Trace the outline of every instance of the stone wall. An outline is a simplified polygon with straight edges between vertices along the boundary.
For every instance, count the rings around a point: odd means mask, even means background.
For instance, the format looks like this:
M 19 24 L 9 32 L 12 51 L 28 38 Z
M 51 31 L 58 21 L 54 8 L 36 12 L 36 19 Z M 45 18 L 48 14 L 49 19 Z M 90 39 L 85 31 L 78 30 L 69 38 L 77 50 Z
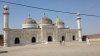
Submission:
M 46 43 L 50 41 L 51 42 L 58 42 L 63 39 L 61 38 L 64 37 L 64 41 L 73 41 L 73 36 L 75 36 L 75 40 L 77 40 L 78 39 L 77 34 L 77 30 L 75 29 L 65 29 L 67 28 L 61 29 L 54 28 L 50 27 L 52 28 L 43 28 L 43 32 L 41 32 L 41 29 L 37 28 L 39 29 L 10 29 L 9 31 L 8 42 L 8 46 L 13 46 L 26 45 L 37 43 L 42 43 L 42 42 Z M 21 42 L 19 44 L 15 44 L 15 39 L 18 38 L 19 38 L 19 42 Z M 41 37 L 41 33 L 43 33 L 43 38 Z M 50 37 L 51 37 L 51 39 L 47 39 Z M 35 39 L 33 39 L 34 36 Z M 37 42 L 34 42 L 35 41 Z

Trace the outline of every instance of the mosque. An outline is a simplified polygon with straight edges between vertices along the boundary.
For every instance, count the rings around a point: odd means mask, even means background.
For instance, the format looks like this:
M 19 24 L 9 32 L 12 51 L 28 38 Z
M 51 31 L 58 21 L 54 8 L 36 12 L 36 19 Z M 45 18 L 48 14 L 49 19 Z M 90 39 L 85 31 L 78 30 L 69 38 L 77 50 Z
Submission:
M 58 19 L 54 22 L 49 18 L 46 16 L 45 15 L 41 17 L 39 23 L 37 23 L 34 19 L 29 16 L 24 20 L 22 25 L 22 29 L 13 29 L 9 28 L 9 13 L 10 15 L 9 11 L 9 7 L 6 5 L 5 4 L 3 9 L 4 21 L 4 30 L 3 28 L 4 34 L 4 47 L 13 46 L 19 46 L 33 44 L 39 43 L 43 43 L 45 44 L 58 42 L 63 41 L 67 42 L 72 41 L 77 41 L 81 42 L 82 40 L 81 35 L 82 37 L 81 30 L 82 32 L 81 25 L 81 20 L 80 15 L 81 14 L 77 13 L 77 17 L 76 19 L 78 27 L 77 29 L 72 29 L 68 27 L 65 27 L 64 23 L 61 19 L 57 18 Z

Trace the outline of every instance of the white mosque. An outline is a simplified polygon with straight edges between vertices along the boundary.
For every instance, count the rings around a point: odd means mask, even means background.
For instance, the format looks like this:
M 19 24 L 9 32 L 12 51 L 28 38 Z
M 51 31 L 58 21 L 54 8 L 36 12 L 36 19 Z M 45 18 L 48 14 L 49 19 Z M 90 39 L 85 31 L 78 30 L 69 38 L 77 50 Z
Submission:
M 79 12 L 77 15 L 77 19 L 76 17 L 78 28 L 76 29 L 72 29 L 68 27 L 66 29 L 64 23 L 61 19 L 57 18 L 58 19 L 54 22 L 52 22 L 52 20 L 46 16 L 42 16 L 40 19 L 39 23 L 38 23 L 32 18 L 30 16 L 24 20 L 22 25 L 22 29 L 13 29 L 9 28 L 9 13 L 10 15 L 9 10 L 9 8 L 6 4 L 3 9 L 4 11 L 3 10 L 4 20 L 4 30 L 3 28 L 4 34 L 4 47 L 11 46 L 16 46 L 27 45 L 31 44 L 42 43 L 47 44 L 53 42 L 51 43 L 56 42 L 64 41 L 66 42 L 73 41 L 77 41 L 81 42 L 82 40 L 81 35 L 82 37 L 81 30 L 82 30 L 81 27 L 81 23 L 80 19 L 81 20 Z

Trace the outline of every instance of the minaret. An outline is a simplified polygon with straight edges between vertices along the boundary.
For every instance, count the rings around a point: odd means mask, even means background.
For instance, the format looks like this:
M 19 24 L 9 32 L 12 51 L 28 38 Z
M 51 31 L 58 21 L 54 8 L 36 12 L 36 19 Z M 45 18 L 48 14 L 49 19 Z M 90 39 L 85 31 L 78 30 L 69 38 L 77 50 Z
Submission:
M 79 42 L 82 42 L 82 33 L 81 22 L 80 14 L 78 12 L 77 14 L 77 23 L 78 31 L 78 35 L 79 39 L 78 37 Z
M 45 14 L 44 12 L 44 16 L 41 17 L 41 42 L 44 43 L 43 31 L 43 18 L 45 15 Z
M 42 43 L 44 43 L 43 34 L 43 28 L 42 21 L 42 17 L 41 19 L 41 39 Z
M 7 47 L 8 46 L 7 41 L 9 28 L 9 7 L 6 5 L 4 5 L 3 11 L 4 9 L 3 13 L 4 17 L 4 30 L 3 28 L 4 32 L 4 47 Z

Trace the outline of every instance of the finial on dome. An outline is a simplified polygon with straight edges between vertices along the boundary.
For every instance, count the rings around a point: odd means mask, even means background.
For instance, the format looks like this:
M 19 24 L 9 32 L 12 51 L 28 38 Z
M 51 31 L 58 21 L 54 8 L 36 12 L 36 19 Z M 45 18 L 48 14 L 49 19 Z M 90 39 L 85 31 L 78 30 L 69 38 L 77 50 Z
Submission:
M 30 14 L 29 15 L 30 17 Z
M 58 15 L 57 18 L 59 18 Z
M 28 18 L 32 18 L 31 17 L 29 12 Z
M 60 16 L 57 16 L 57 20 L 60 21 L 62 20 L 58 17 Z
M 45 16 L 45 12 L 43 15 Z

